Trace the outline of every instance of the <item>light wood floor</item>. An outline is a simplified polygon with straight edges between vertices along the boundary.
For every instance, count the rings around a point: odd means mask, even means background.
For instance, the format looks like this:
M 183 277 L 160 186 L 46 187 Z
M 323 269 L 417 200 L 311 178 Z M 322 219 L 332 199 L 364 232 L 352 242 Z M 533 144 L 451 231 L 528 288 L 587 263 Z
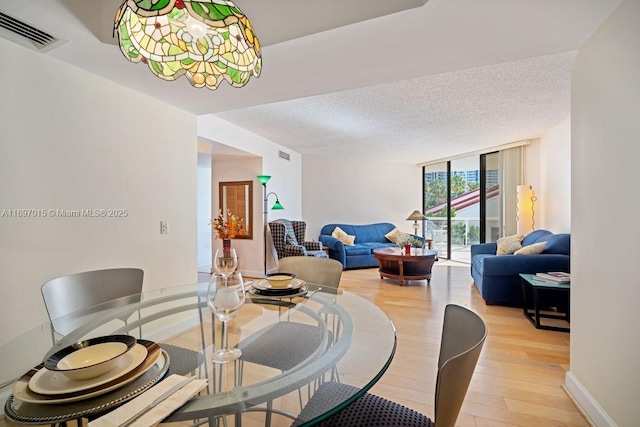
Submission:
M 457 423 L 457 427 L 556 426 L 590 426 L 563 390 L 564 379 L 569 363 L 569 333 L 536 330 L 523 315 L 521 309 L 486 305 L 473 285 L 468 265 L 449 262 L 439 262 L 434 265 L 431 286 L 420 280 L 402 287 L 392 280 L 380 279 L 376 269 L 352 270 L 343 272 L 340 288 L 357 294 L 377 304 L 396 325 L 398 340 L 398 348 L 391 366 L 378 383 L 373 387 L 372 392 L 410 407 L 432 417 L 437 360 L 444 308 L 447 303 L 455 303 L 472 309 L 482 317 L 488 326 L 488 335 Z M 0 427 L 15 425 L 0 418 Z M 201 273 L 199 281 L 208 281 L 208 275 Z
M 377 269 L 351 270 L 343 272 L 340 287 L 367 298 L 379 306 L 396 325 L 398 340 L 398 349 L 390 368 L 373 388 L 372 392 L 410 407 L 432 417 L 437 359 L 444 307 L 449 303 L 455 303 L 471 309 L 480 315 L 487 324 L 488 335 L 457 423 L 459 427 L 547 426 L 585 426 L 589 425 L 563 389 L 565 374 L 569 367 L 569 333 L 536 330 L 524 316 L 521 309 L 497 306 L 487 306 L 473 284 L 468 265 L 449 262 L 439 262 L 434 265 L 431 286 L 421 281 L 402 286 L 388 279 L 380 280 Z

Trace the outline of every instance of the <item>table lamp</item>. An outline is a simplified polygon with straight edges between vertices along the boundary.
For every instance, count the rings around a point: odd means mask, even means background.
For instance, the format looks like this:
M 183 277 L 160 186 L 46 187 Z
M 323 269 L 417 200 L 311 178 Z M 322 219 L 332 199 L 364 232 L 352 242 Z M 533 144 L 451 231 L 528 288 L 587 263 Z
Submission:
M 418 232 L 419 226 L 418 221 L 422 221 L 427 220 L 427 217 L 418 210 L 414 210 L 409 216 L 406 220 L 410 220 L 414 221 L 413 227 L 414 229 L 414 234 L 418 236 Z M 424 240 L 424 221 L 422 231 L 423 242 L 422 247 L 424 248 L 425 241 Z

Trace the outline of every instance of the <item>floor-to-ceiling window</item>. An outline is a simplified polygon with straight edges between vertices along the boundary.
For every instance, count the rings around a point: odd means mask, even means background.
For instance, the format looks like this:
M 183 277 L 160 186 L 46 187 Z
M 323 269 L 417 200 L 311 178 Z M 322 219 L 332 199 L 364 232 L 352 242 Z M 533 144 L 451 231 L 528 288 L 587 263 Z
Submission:
M 450 163 L 450 217 L 451 221 L 450 246 L 450 259 L 463 262 L 470 262 L 470 245 L 479 243 L 480 231 L 480 198 L 479 194 L 480 176 L 479 157 L 477 155 L 453 160 Z
M 499 158 L 497 153 L 476 155 L 424 166 L 424 211 L 427 218 L 427 237 L 432 239 L 433 248 L 438 251 L 440 259 L 449 259 L 466 263 L 470 262 L 470 245 L 487 241 L 496 241 L 500 235 L 501 225 L 500 213 Z
M 448 233 L 449 223 L 449 200 L 448 196 L 449 190 L 449 177 L 448 162 L 445 162 L 423 167 L 424 185 L 424 213 L 427 218 L 426 226 L 427 230 L 425 234 L 427 238 L 432 238 L 432 248 L 437 250 L 440 258 L 449 258 L 449 237 Z

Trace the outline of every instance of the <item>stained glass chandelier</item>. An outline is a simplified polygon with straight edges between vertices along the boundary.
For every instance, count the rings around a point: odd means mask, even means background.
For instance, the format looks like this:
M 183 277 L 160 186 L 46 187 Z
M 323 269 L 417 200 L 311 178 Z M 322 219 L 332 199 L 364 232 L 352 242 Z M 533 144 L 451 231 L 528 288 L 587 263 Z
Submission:
M 114 37 L 117 33 L 121 51 L 129 61 L 136 63 L 141 61 L 147 65 L 153 74 L 162 79 L 172 81 L 184 75 L 192 85 L 198 88 L 206 87 L 215 90 L 223 79 L 234 87 L 243 87 L 252 76 L 259 77 L 262 65 L 260 44 L 247 17 L 231 0 L 124 0 L 116 14 L 114 26 Z

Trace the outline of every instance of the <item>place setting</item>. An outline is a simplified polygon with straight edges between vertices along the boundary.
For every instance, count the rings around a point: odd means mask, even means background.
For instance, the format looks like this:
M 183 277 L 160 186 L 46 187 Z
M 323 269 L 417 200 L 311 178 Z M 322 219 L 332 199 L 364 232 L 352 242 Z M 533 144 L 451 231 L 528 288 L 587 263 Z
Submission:
M 273 299 L 290 298 L 307 295 L 308 289 L 305 281 L 296 278 L 296 275 L 292 273 L 280 272 L 279 273 L 267 274 L 264 279 L 254 280 L 251 284 L 249 291 L 250 294 L 259 298 Z
M 168 371 L 170 362 L 168 354 L 155 342 L 136 338 L 128 335 L 107 335 L 77 342 L 53 353 L 42 363 L 31 369 L 15 382 L 10 396 L 5 405 L 5 412 L 14 419 L 26 422 L 54 422 L 72 417 L 80 417 L 103 412 L 127 401 L 142 393 L 161 381 Z

